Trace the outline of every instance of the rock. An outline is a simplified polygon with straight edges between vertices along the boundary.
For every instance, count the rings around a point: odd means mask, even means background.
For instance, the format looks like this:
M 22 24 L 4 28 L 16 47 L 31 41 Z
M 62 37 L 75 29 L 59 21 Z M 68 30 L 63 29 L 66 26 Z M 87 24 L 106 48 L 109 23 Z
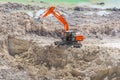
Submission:
M 106 79 L 106 77 L 109 73 L 109 69 L 104 69 L 97 71 L 96 75 L 92 76 L 91 75 L 91 80 L 104 80 L 105 77 Z
M 0 52 L 2 52 L 3 48 L 3 42 L 4 41 L 0 40 Z
M 0 51 L 1 53 L 5 51 L 6 51 L 6 46 L 7 48 L 6 44 L 7 46 L 7 38 L 6 40 L 5 36 L 0 35 L 1 36 L 0 39 Z
M 108 8 L 105 10 L 116 11 L 120 11 L 120 8 L 113 7 L 115 8 Z
M 84 11 L 84 9 L 77 6 L 77 7 L 74 8 L 74 10 L 79 11 Z
M 96 61 L 95 61 L 97 65 L 100 65 L 104 62 L 100 59 L 96 59 Z
M 45 76 L 47 74 L 48 70 L 48 68 L 43 65 L 40 67 L 39 73 L 41 76 Z
M 73 69 L 69 72 L 71 73 L 73 77 L 77 77 L 81 75 L 80 71 Z
M 45 3 L 47 2 L 41 1 L 39 2 L 41 3 Z
M 105 5 L 105 3 L 103 2 L 100 2 L 95 4 L 99 5 Z
M 17 53 L 18 55 L 24 52 L 28 51 L 28 50 L 30 46 L 30 41 L 19 39 L 12 37 L 8 37 L 8 50 L 10 55 L 15 56 Z
M 92 8 L 84 6 L 85 7 L 79 6 L 77 6 L 73 8 L 75 9 L 73 10 L 78 11 L 98 11 L 100 9 L 96 8 Z

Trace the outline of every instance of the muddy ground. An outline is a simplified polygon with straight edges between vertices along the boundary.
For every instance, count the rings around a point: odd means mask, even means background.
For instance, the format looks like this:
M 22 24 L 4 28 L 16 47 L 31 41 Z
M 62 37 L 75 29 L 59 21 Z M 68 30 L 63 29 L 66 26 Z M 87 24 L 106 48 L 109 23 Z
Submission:
M 57 9 L 61 12 L 68 22 L 71 30 L 80 31 L 81 34 L 85 36 L 85 40 L 81 49 L 70 47 L 66 49 L 62 48 L 57 48 L 53 45 L 54 41 L 59 40 L 61 35 L 60 32 L 62 31 L 63 27 L 53 16 L 50 16 L 44 19 L 43 24 L 41 22 L 37 21 L 26 12 L 24 11 L 26 10 L 30 10 L 31 12 L 35 12 L 38 10 L 43 10 L 46 8 L 36 6 L 26 5 L 15 3 L 2 3 L 4 4 L 0 4 L 0 80 L 120 80 L 120 45 L 119 47 L 120 41 L 120 17 L 119 12 L 120 14 L 119 8 L 116 12 L 113 8 L 109 9 L 92 8 L 88 6 L 67 7 L 57 6 Z

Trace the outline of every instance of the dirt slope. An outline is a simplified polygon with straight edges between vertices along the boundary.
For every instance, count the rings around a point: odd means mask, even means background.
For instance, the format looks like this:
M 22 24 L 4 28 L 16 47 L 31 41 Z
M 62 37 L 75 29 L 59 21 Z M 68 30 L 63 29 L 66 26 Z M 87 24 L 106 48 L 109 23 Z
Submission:
M 62 11 L 60 12 L 66 13 L 65 17 L 68 21 L 70 25 L 70 28 L 80 30 L 82 35 L 83 34 L 84 34 L 86 38 L 84 42 L 83 43 L 83 47 L 79 49 L 73 48 L 57 48 L 53 45 L 54 41 L 59 40 L 61 27 L 62 26 L 58 21 L 53 18 L 55 17 L 49 17 L 44 20 L 44 24 L 38 23 L 31 17 L 26 13 L 24 12 L 12 12 L 15 10 L 15 11 L 21 9 L 21 6 L 25 7 L 28 5 L 24 5 L 15 3 L 7 3 L 5 4 L 0 4 L 1 8 L 6 8 L 6 4 L 10 5 L 10 9 L 14 10 L 10 12 L 0 12 L 0 67 L 0 79 L 7 80 L 11 80 L 9 79 L 16 80 L 119 80 L 120 78 L 120 57 L 116 57 L 120 55 L 120 49 L 117 47 L 111 47 L 110 46 L 105 44 L 111 44 L 115 46 L 114 43 L 115 42 L 119 43 L 117 41 L 120 36 L 119 35 L 120 30 L 119 21 L 120 20 L 119 11 L 115 12 L 114 11 L 110 14 L 101 16 L 102 15 L 97 15 L 97 11 L 93 14 L 89 15 L 87 15 L 78 11 L 74 11 L 73 7 L 68 9 L 67 8 L 63 8 L 57 7 Z M 115 41 L 111 42 L 111 38 L 115 38 Z M 50 21 L 48 21 L 52 19 L 54 19 L 54 23 Z M 75 27 L 77 23 L 78 27 Z M 108 38 L 110 39 L 105 39 Z

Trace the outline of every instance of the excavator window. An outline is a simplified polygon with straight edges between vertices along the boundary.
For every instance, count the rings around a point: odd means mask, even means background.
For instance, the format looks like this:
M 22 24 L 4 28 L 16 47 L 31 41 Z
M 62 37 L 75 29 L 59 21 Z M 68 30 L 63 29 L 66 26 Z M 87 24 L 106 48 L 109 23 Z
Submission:
M 65 32 L 65 35 L 66 41 L 71 42 L 73 40 L 73 36 L 72 32 Z

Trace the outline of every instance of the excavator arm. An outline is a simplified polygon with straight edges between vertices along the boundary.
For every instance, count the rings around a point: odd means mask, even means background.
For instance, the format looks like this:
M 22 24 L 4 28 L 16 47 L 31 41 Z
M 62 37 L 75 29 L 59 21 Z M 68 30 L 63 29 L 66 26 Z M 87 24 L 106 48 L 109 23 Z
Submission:
M 42 18 L 43 18 L 49 15 L 49 14 L 53 14 L 64 26 L 64 31 L 68 31 L 69 30 L 68 23 L 67 22 L 61 14 L 57 11 L 56 12 L 54 11 L 55 7 L 54 6 L 50 7 L 48 10 L 47 9 L 41 17 Z

